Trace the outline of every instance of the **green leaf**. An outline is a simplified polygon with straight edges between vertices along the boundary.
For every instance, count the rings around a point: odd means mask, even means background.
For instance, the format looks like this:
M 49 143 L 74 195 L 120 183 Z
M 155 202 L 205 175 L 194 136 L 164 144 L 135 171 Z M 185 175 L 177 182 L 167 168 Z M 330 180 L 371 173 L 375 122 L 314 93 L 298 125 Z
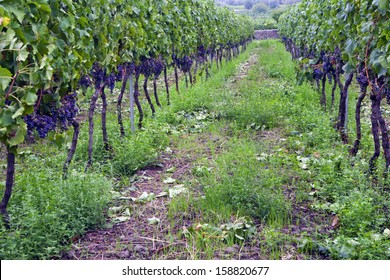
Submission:
M 6 134 L 7 130 L 7 128 L 0 128 L 0 137 L 2 137 Z
M 51 9 L 49 5 L 47 4 L 40 4 L 40 8 L 39 6 L 40 10 L 41 10 L 47 13 L 51 13 Z
M 13 114 L 13 111 L 8 108 L 0 111 L 0 126 L 3 127 L 7 127 L 13 124 L 14 124 L 14 119 L 12 118 Z
M 24 100 L 25 104 L 30 105 L 34 105 L 37 99 L 37 95 L 34 93 L 30 91 L 26 93 L 26 95 L 23 100 Z
M 26 60 L 29 54 L 28 50 L 27 49 L 25 45 L 22 49 L 20 49 L 17 59 L 17 61 L 22 62 Z
M 64 40 L 60 39 L 57 39 L 55 43 L 59 50 L 63 51 L 65 50 L 66 44 Z
M 116 217 L 111 221 L 116 224 L 119 223 L 125 222 L 129 220 L 131 217 L 125 216 L 118 216 L 120 217 Z
M 1 87 L 3 91 L 7 88 L 12 79 L 12 73 L 7 69 L 0 66 L 0 79 Z
M 17 117 L 22 116 L 25 108 L 23 106 L 21 107 L 12 115 L 12 119 L 16 119 Z
M 346 43 L 346 51 L 350 56 L 353 53 L 357 45 L 356 41 L 355 41 L 352 39 L 348 39 Z
M 14 146 L 15 146 L 23 142 L 27 131 L 26 125 L 22 126 L 20 126 L 18 127 L 16 132 L 14 136 L 13 137 L 9 139 L 8 143 L 11 147 Z
M 8 6 L 7 8 L 11 13 L 15 15 L 15 16 L 19 22 L 21 25 L 25 16 L 25 12 L 23 11 L 18 10 L 15 8 L 11 6 Z
M 139 15 L 140 11 L 140 9 L 136 7 L 135 8 L 133 5 L 132 10 L 136 15 Z
M 384 11 L 385 12 L 386 12 L 386 8 L 387 10 L 389 4 L 389 0 L 378 0 L 378 5 L 379 9 Z
M 55 134 L 53 135 L 55 136 L 50 137 L 50 140 L 59 148 L 61 148 L 64 144 L 66 141 L 66 137 L 61 133 L 57 133 Z

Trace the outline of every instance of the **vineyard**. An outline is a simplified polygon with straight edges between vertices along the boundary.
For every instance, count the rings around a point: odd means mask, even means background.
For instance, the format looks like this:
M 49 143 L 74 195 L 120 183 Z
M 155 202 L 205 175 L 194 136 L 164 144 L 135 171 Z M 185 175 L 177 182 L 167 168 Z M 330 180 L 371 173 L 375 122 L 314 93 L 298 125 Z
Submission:
M 289 9 L 279 19 L 280 40 L 253 42 L 254 24 L 250 18 L 238 15 L 207 0 L 165 0 L 17 1 L 2 0 L 0 4 L 0 128 L 2 173 L 0 191 L 4 194 L 1 202 L 0 259 L 379 259 L 390 258 L 390 242 L 388 169 L 390 165 L 390 150 L 387 125 L 390 109 L 381 99 L 390 98 L 390 36 L 387 19 L 390 11 L 389 1 L 303 1 Z
M 361 105 L 367 94 L 371 101 L 371 124 L 375 147 L 374 153 L 370 159 L 370 174 L 376 169 L 376 161 L 380 154 L 380 138 L 382 138 L 382 147 L 386 162 L 384 171 L 385 177 L 390 164 L 390 150 L 387 124 L 381 113 L 381 102 L 385 97 L 390 103 L 390 74 L 389 70 L 390 56 L 390 33 L 388 27 L 388 19 L 390 14 L 389 1 L 303 1 L 282 18 L 280 30 L 287 49 L 292 53 L 293 58 L 299 60 L 301 80 L 307 77 L 315 79 L 318 89 L 322 93 L 321 103 L 325 110 L 327 105 L 325 91 L 327 80 L 332 84 L 332 99 L 330 107 L 334 107 L 335 91 L 338 86 L 340 93 L 340 99 L 336 126 L 344 143 L 348 144 L 348 90 L 355 76 L 360 88 L 360 95 L 357 100 L 355 113 L 356 127 L 356 139 L 350 151 L 351 155 L 356 156 L 358 152 L 362 135 L 361 128 Z M 340 78 L 345 75 L 344 81 Z

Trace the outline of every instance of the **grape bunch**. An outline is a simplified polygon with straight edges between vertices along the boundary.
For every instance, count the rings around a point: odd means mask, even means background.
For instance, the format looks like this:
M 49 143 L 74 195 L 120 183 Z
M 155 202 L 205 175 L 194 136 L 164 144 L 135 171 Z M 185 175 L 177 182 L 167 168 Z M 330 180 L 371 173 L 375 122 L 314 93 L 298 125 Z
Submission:
M 140 67 L 140 73 L 144 75 L 146 77 L 148 77 L 153 74 L 154 70 L 154 67 L 153 60 L 148 58 L 143 58 L 142 60 L 141 58 L 141 63 L 139 67 Z
M 99 63 L 95 62 L 93 65 L 91 70 L 90 73 L 92 77 L 92 79 L 96 89 L 100 88 L 105 80 L 106 76 L 105 70 L 104 70 L 100 67 Z
M 205 61 L 207 53 L 206 54 L 206 50 L 203 45 L 199 47 L 198 47 L 197 52 L 197 56 L 198 62 L 199 60 L 202 64 Z
M 126 70 L 126 73 L 130 73 L 134 74 L 135 70 L 135 64 L 133 63 L 125 63 L 124 66 Z
M 360 87 L 361 92 L 366 92 L 367 88 L 369 84 L 369 82 L 367 78 L 366 73 L 364 69 L 364 68 L 360 70 L 356 77 L 356 79 Z
M 34 113 L 28 115 L 24 117 L 24 121 L 26 122 L 27 126 L 27 134 L 31 137 L 35 130 L 40 138 L 46 138 L 49 132 L 54 130 L 58 127 L 63 131 L 68 129 L 68 128 L 72 123 L 78 112 L 78 108 L 76 102 L 76 93 L 65 95 L 62 99 L 59 106 L 54 100 L 44 104 L 41 103 Z M 47 91 L 42 94 L 46 95 L 53 94 L 49 91 Z
M 90 76 L 88 75 L 85 75 L 81 76 L 81 77 L 79 81 L 79 85 L 84 88 L 88 88 L 92 85 L 92 81 Z
M 186 73 L 190 71 L 191 68 L 193 63 L 192 59 L 188 56 L 187 55 L 182 58 L 180 59 L 181 58 L 176 59 L 176 63 L 180 70 L 181 70 Z
M 35 129 L 36 130 L 40 138 L 46 138 L 47 134 L 51 131 L 55 130 L 56 126 L 56 120 L 57 116 L 54 111 L 52 115 L 31 114 L 24 117 L 24 121 L 26 122 L 27 126 L 27 133 L 30 137 Z
M 141 65 L 134 65 L 134 73 L 137 77 L 138 76 L 141 74 Z
M 322 67 L 325 74 L 326 73 L 329 83 L 332 83 L 332 79 L 335 72 L 335 68 L 334 70 L 331 59 L 332 58 L 328 55 L 323 55 L 323 63 Z
M 389 104 L 390 106 L 390 85 L 387 84 L 383 89 L 383 96 L 387 97 L 386 98 L 387 104 Z
M 340 47 L 336 47 L 331 58 L 333 64 L 336 64 L 340 72 L 340 74 L 343 74 L 344 72 L 342 68 L 342 65 L 344 65 L 344 63 L 342 59 Z
M 153 74 L 154 74 L 156 78 L 158 78 L 164 69 L 165 66 L 161 58 L 156 58 L 158 59 L 153 59 Z
M 115 86 L 116 79 L 116 75 L 113 73 L 109 74 L 111 75 L 106 76 L 106 79 L 105 84 L 107 84 L 110 89 L 111 93 L 112 93 Z
M 323 73 L 320 69 L 316 68 L 315 68 L 313 72 L 313 76 L 312 74 L 313 80 L 314 78 L 317 82 L 319 80 L 323 77 Z
M 197 48 L 198 54 L 198 56 L 203 57 L 206 55 L 206 50 L 204 46 L 202 45 Z
M 123 79 L 124 74 L 126 69 L 125 65 L 121 64 L 120 63 L 117 67 L 117 70 L 115 76 L 115 80 L 118 81 L 122 81 Z
M 76 104 L 77 94 L 75 93 L 71 93 L 73 94 L 68 94 L 62 98 L 60 108 L 59 107 L 58 112 L 57 117 L 58 115 L 57 121 L 62 131 L 63 130 L 67 130 L 67 129 L 72 123 L 78 112 L 77 102 Z

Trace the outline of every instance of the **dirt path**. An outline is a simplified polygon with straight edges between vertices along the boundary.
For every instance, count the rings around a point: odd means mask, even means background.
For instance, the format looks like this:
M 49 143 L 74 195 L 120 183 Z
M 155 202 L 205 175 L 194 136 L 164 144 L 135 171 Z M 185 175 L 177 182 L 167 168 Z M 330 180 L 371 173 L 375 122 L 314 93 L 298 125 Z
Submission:
M 73 244 L 73 248 L 66 256 L 71 259 L 156 259 L 163 250 L 171 246 L 184 246 L 185 244 L 180 240 L 166 240 L 167 236 L 172 236 L 179 230 L 175 225 L 171 225 L 167 217 L 167 205 L 169 198 L 164 194 L 166 186 L 163 182 L 164 178 L 164 174 L 170 174 L 172 178 L 178 179 L 182 176 L 189 172 L 190 164 L 190 159 L 177 157 L 175 151 L 164 154 L 160 157 L 161 166 L 149 167 L 138 171 L 135 177 L 139 178 L 130 186 L 121 191 L 121 196 L 139 198 L 144 192 L 164 195 L 156 198 L 151 201 L 143 203 L 135 202 L 131 200 L 116 200 L 117 207 L 124 207 L 121 209 L 129 209 L 130 214 L 127 221 L 114 224 L 111 228 L 93 231 L 87 233 L 79 240 Z M 148 219 L 152 218 L 160 219 L 156 225 L 150 225 Z M 170 168 L 180 166 L 172 173 L 167 172 Z M 180 256 L 175 255 L 171 258 L 180 258 Z

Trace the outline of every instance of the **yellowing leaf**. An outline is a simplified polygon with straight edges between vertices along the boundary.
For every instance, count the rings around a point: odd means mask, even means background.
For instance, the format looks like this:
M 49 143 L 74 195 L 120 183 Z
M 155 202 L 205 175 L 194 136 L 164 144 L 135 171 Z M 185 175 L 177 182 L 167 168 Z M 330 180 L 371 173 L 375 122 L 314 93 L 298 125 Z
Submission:
M 0 18 L 0 25 L 4 26 L 4 27 L 10 24 L 11 20 L 11 19 L 7 17 L 2 17 L 4 18 Z
M 339 225 L 340 221 L 340 218 L 336 215 L 333 219 L 331 226 L 333 228 L 337 228 L 340 224 Z

